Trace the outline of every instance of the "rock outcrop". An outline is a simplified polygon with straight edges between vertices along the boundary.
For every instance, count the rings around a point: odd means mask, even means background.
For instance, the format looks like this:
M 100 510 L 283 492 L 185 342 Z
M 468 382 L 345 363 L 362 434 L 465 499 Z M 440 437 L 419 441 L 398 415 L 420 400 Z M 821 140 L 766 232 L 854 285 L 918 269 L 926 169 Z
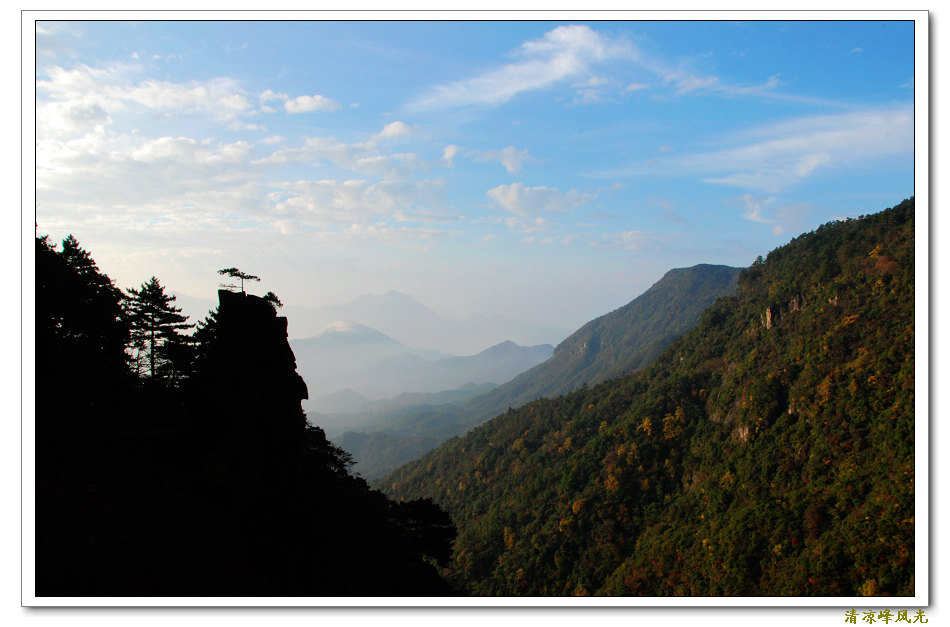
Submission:
M 307 386 L 296 370 L 296 361 L 288 341 L 287 318 L 278 316 L 274 308 L 264 299 L 241 292 L 220 290 L 214 342 L 203 382 L 203 395 L 210 404 L 206 407 L 212 415 L 226 416 L 236 437 L 255 447 L 257 454 L 279 459 L 287 456 L 300 440 L 306 426 L 300 400 L 308 398 Z

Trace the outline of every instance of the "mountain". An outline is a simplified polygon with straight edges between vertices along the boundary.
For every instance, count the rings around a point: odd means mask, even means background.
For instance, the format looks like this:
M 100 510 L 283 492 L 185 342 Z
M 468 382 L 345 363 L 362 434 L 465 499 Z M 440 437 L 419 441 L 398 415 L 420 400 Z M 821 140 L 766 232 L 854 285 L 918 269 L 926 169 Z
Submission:
M 549 358 L 553 354 L 554 347 L 548 344 L 533 346 L 520 346 L 511 341 L 505 341 L 472 356 L 446 358 L 437 360 L 424 374 L 427 385 L 415 389 L 423 392 L 453 389 L 462 384 L 480 384 L 489 383 L 500 384 Z
M 367 295 L 361 296 L 345 304 L 328 306 L 318 310 L 318 314 L 335 319 L 346 319 L 357 320 L 388 335 L 399 337 L 401 342 L 414 345 L 425 346 L 412 341 L 425 333 L 425 330 L 439 327 L 444 324 L 444 319 L 438 314 L 409 295 L 394 291 L 390 291 L 382 295 Z
M 374 421 L 364 415 L 350 423 L 351 432 L 333 436 L 336 443 L 352 453 L 360 473 L 371 480 L 426 450 L 423 445 L 434 446 L 451 436 L 458 435 L 513 406 L 518 406 L 542 396 L 556 396 L 581 386 L 645 366 L 677 336 L 696 324 L 702 311 L 719 296 L 734 292 L 739 269 L 704 264 L 688 268 L 671 270 L 648 290 L 623 307 L 589 322 L 559 345 L 549 359 L 485 394 L 464 402 L 435 407 L 431 404 L 382 413 Z M 481 354 L 506 355 L 513 351 L 513 345 L 505 343 Z M 406 446 L 400 451 L 402 437 Z
M 405 345 L 440 352 L 444 354 L 470 355 L 494 345 L 509 340 L 521 345 L 555 344 L 566 335 L 565 330 L 546 325 L 522 321 L 499 315 L 491 317 L 477 316 L 455 319 L 442 316 L 409 295 L 394 291 L 379 295 L 363 295 L 347 303 L 317 308 L 286 306 L 283 311 L 291 321 L 290 334 L 292 338 L 312 337 L 334 322 L 340 320 L 350 320 L 375 329 Z
M 321 426 L 331 438 L 348 431 L 363 429 L 373 430 L 380 428 L 381 417 L 410 408 L 456 405 L 482 395 L 498 386 L 492 382 L 479 384 L 469 383 L 459 388 L 434 392 L 406 392 L 390 398 L 376 400 L 372 401 L 353 391 L 348 389 L 311 399 L 307 404 L 310 421 Z
M 337 321 L 313 338 L 290 340 L 300 371 L 317 397 L 348 390 L 366 399 L 384 399 L 411 392 L 433 393 L 458 388 L 467 384 L 500 384 L 547 359 L 554 352 L 551 345 L 523 347 L 508 340 L 472 356 L 449 356 L 433 351 L 410 348 L 371 327 L 350 321 Z M 306 409 L 319 411 L 319 404 L 307 404 Z
M 336 321 L 325 328 L 315 337 L 290 340 L 291 347 L 296 357 L 299 371 L 314 394 L 326 394 L 350 388 L 364 395 L 372 395 L 376 391 L 369 382 L 354 374 L 387 359 L 424 362 L 425 358 L 412 349 L 403 345 L 392 338 L 369 327 L 350 321 Z
M 827 224 L 798 237 L 740 273 L 736 295 L 723 297 L 706 310 L 696 326 L 669 347 L 648 368 L 552 399 L 541 399 L 509 411 L 400 468 L 378 484 L 396 498 L 429 497 L 446 509 L 460 528 L 452 562 L 443 572 L 458 588 L 474 595 L 913 596 L 915 583 L 915 371 L 914 200 L 876 214 Z
M 587 323 L 557 346 L 551 358 L 475 401 L 479 415 L 486 418 L 540 397 L 556 396 L 588 384 L 592 384 L 630 372 L 649 364 L 677 337 L 694 326 L 705 309 L 721 296 L 735 292 L 739 269 L 726 266 L 702 264 L 693 267 L 670 270 L 645 292 L 626 305 Z

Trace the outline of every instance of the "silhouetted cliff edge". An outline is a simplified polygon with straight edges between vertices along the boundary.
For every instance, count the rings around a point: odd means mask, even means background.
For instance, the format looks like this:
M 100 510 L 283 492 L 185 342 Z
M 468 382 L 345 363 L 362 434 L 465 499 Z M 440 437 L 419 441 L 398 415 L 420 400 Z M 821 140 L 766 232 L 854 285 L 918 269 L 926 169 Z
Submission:
M 308 426 L 299 402 L 308 396 L 287 340 L 287 323 L 265 299 L 221 290 L 215 320 L 198 349 L 194 376 L 178 388 L 157 390 L 124 376 L 97 380 L 97 388 L 55 385 L 63 367 L 56 359 L 61 324 L 37 324 L 37 344 L 53 349 L 49 361 L 37 364 L 37 402 L 36 593 L 40 596 L 433 596 L 453 593 L 432 564 L 447 561 L 456 530 L 447 516 L 427 499 L 397 504 L 349 474 L 350 456 L 327 441 L 321 429 Z M 38 276 L 38 294 L 57 290 L 56 281 Z M 37 318 L 48 314 L 38 305 Z

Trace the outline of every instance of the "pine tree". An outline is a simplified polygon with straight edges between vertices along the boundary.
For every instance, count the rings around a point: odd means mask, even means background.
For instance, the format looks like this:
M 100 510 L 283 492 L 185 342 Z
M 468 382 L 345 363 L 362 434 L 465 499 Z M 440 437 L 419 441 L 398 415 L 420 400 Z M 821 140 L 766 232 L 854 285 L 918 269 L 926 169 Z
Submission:
M 181 314 L 181 309 L 171 305 L 177 297 L 164 294 L 164 288 L 154 276 L 137 290 L 133 288 L 127 289 L 128 297 L 126 304 L 127 314 L 132 330 L 132 346 L 140 374 L 145 366 L 148 378 L 154 383 L 158 378 L 173 382 L 181 377 L 188 359 L 190 338 L 180 333 L 195 326 L 186 322 L 188 317 Z
M 37 373 L 60 389 L 70 385 L 73 390 L 92 388 L 103 378 L 119 378 L 127 372 L 126 346 L 129 340 L 129 329 L 123 315 L 122 302 L 125 297 L 108 276 L 101 273 L 89 253 L 71 235 L 62 242 L 62 250 L 58 252 L 47 236 L 36 237 L 36 325 Z
M 197 373 L 209 362 L 215 341 L 216 341 L 218 328 L 218 308 L 209 311 L 206 317 L 197 323 L 194 333 L 191 337 L 194 354 L 194 368 Z
M 230 267 L 224 269 L 218 270 L 218 273 L 222 275 L 226 275 L 232 278 L 236 278 L 241 280 L 240 288 L 242 293 L 244 292 L 244 280 L 259 282 L 261 279 L 257 276 L 248 274 L 234 267 Z M 228 289 L 236 288 L 238 286 L 231 284 L 222 284 L 221 287 Z

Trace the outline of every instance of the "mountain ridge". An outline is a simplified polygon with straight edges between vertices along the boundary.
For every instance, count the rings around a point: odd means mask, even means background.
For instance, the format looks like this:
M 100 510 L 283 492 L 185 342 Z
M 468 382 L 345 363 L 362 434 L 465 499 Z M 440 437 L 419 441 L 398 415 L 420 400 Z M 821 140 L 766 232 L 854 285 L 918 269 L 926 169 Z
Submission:
M 699 264 L 691 267 L 671 269 L 648 289 L 625 305 L 586 323 L 556 346 L 551 358 L 496 389 L 480 399 L 482 415 L 503 411 L 507 407 L 516 407 L 540 397 L 561 395 L 584 384 L 592 384 L 632 371 L 649 363 L 675 338 L 697 322 L 702 311 L 718 297 L 735 291 L 739 269 L 721 265 Z

